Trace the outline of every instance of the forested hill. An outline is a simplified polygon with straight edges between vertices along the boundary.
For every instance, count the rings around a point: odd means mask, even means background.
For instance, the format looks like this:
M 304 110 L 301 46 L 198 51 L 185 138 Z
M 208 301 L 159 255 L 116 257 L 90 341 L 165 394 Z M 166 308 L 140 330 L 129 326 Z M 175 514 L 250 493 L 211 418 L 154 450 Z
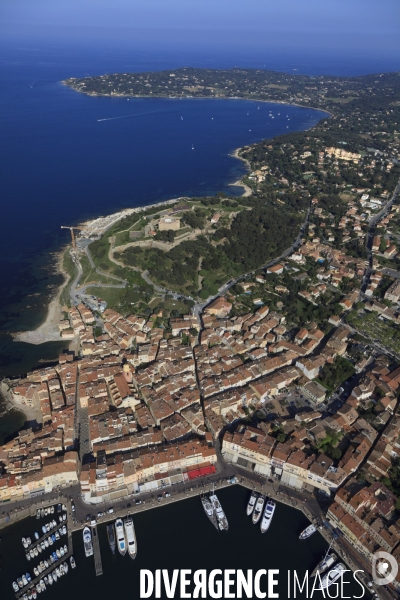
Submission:
M 248 69 L 216 70 L 192 68 L 179 69 L 158 72 L 109 74 L 95 77 L 66 79 L 63 83 L 78 91 L 91 95 L 121 96 L 174 97 L 242 98 L 292 103 L 311 106 L 335 113 L 339 110 L 348 114 L 355 106 L 371 111 L 375 105 L 378 110 L 388 106 L 400 99 L 400 73 L 390 73 L 352 77 L 319 76 L 315 77 L 271 71 Z

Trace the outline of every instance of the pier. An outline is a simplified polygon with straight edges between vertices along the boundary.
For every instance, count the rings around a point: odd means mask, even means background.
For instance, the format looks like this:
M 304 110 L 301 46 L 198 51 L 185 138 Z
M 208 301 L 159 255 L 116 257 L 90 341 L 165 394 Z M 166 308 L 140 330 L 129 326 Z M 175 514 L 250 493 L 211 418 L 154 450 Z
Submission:
M 94 560 L 95 566 L 96 576 L 102 575 L 103 573 L 101 557 L 100 547 L 97 528 L 97 524 L 92 527 L 92 539 L 94 555 Z

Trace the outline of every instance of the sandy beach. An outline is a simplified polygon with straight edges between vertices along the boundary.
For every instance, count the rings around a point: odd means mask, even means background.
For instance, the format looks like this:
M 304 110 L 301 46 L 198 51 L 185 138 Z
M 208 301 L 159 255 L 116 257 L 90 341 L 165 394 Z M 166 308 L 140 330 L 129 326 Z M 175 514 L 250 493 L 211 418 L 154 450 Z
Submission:
M 48 342 L 57 341 L 62 341 L 58 326 L 62 313 L 60 302 L 60 297 L 69 280 L 69 275 L 63 270 L 63 260 L 64 250 L 59 252 L 57 256 L 56 267 L 57 273 L 61 273 L 65 279 L 62 285 L 57 289 L 56 293 L 49 304 L 46 318 L 44 322 L 35 330 L 23 332 L 19 332 L 12 334 L 14 341 L 24 342 L 36 345 Z
M 62 313 L 60 302 L 60 297 L 70 278 L 63 268 L 63 257 L 65 248 L 57 254 L 56 268 L 57 273 L 61 273 L 65 279 L 63 283 L 57 290 L 49 304 L 46 319 L 38 328 L 34 330 L 12 333 L 13 340 L 19 342 L 23 342 L 35 345 L 56 341 L 63 341 L 60 335 L 58 326 Z M 150 208 L 166 206 L 184 200 L 188 200 L 187 196 L 162 201 L 148 205 L 137 207 L 133 209 L 125 209 L 115 214 L 122 218 L 128 214 L 139 213 Z M 235 182 L 230 184 L 232 186 L 241 186 L 244 190 L 242 197 L 248 197 L 253 193 L 251 188 L 240 179 Z M 90 228 L 97 222 L 104 219 L 104 217 L 100 217 L 80 224 L 83 233 Z M 249 170 L 249 165 L 248 161 L 240 156 L 239 152 L 241 148 L 237 148 L 231 155 L 245 163 Z M 104 229 L 107 230 L 111 224 Z

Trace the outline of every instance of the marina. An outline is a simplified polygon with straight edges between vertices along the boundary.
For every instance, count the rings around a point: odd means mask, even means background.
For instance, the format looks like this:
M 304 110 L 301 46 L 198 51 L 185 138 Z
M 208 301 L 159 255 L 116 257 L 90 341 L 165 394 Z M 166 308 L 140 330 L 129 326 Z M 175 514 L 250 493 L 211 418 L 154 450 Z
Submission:
M 284 568 L 287 556 L 280 546 L 290 545 L 296 555 L 293 559 L 293 567 L 304 573 L 306 568 L 310 571 L 319 563 L 326 553 L 328 545 L 320 535 L 312 536 L 306 544 L 298 539 L 299 534 L 307 525 L 307 521 L 301 512 L 280 502 L 270 528 L 271 536 L 275 536 L 279 531 L 280 545 L 279 549 L 269 543 L 271 538 L 262 536 L 258 527 L 250 527 L 246 511 L 252 490 L 238 485 L 232 486 L 221 482 L 217 491 L 217 497 L 229 523 L 229 530 L 218 536 L 214 526 L 208 526 L 200 498 L 199 490 L 192 490 L 193 497 L 182 494 L 177 499 L 185 499 L 185 502 L 176 502 L 173 495 L 165 504 L 154 501 L 155 511 L 151 502 L 138 505 L 133 514 L 135 532 L 141 549 L 134 562 L 111 552 L 107 530 L 121 513 L 122 522 L 128 513 L 127 508 L 116 515 L 105 515 L 97 524 L 98 540 L 102 563 L 103 577 L 97 577 L 91 557 L 85 558 L 81 523 L 74 525 L 71 520 L 69 529 L 73 543 L 73 554 L 77 566 L 76 570 L 69 568 L 68 577 L 62 577 L 59 585 L 47 586 L 46 597 L 52 600 L 52 594 L 57 593 L 57 600 L 70 600 L 70 596 L 80 590 L 96 595 L 101 600 L 105 600 L 116 593 L 113 587 L 116 578 L 124 582 L 122 592 L 139 594 L 139 570 L 157 564 L 162 568 L 175 568 L 176 564 L 189 567 L 186 548 L 193 545 L 194 536 L 198 542 L 190 560 L 202 561 L 206 568 L 231 568 L 238 557 L 234 539 L 240 539 L 242 543 L 252 547 L 258 558 L 245 557 L 244 563 L 242 557 L 237 567 L 262 568 L 266 559 L 273 568 Z M 11 583 L 22 570 L 31 572 L 30 564 L 25 559 L 20 537 L 33 532 L 37 522 L 34 516 L 2 530 L 0 584 L 4 590 L 4 600 L 15 598 Z M 157 532 L 165 538 L 178 540 L 165 554 L 165 546 L 152 543 Z M 4 545 L 10 549 L 10 557 L 4 555 Z M 178 535 L 176 529 L 177 521 L 180 525 Z
M 27 550 L 26 559 L 33 562 L 29 564 L 29 569 L 33 571 L 33 577 L 28 572 L 17 577 L 12 586 L 16 599 L 35 600 L 38 594 L 44 592 L 60 578 L 68 573 L 68 559 L 73 569 L 76 565 L 72 554 L 72 537 L 68 535 L 68 543 L 63 542 L 61 538 L 68 534 L 67 527 L 63 524 L 66 520 L 65 505 L 59 511 L 61 518 L 53 519 L 41 527 L 43 534 L 41 538 L 37 531 L 33 534 L 34 542 L 30 536 L 22 538 L 23 550 Z M 36 520 L 46 518 L 55 514 L 55 507 L 51 506 L 37 511 Z M 37 564 L 36 558 L 43 552 L 43 559 Z

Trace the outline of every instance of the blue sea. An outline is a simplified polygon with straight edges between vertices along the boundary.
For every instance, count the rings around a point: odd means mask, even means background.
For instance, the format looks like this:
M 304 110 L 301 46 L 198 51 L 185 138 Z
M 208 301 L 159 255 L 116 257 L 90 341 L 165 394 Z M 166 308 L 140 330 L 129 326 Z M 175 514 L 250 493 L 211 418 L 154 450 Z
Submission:
M 0 41 L 0 181 L 2 217 L 0 221 L 0 277 L 2 282 L 0 300 L 0 376 L 22 374 L 33 367 L 55 358 L 64 344 L 54 343 L 35 346 L 13 342 L 10 333 L 37 327 L 44 319 L 49 298 L 62 279 L 53 272 L 52 254 L 69 241 L 69 232 L 60 228 L 128 207 L 143 205 L 180 196 L 199 196 L 221 191 L 239 193 L 230 184 L 243 174 L 243 164 L 229 155 L 235 148 L 290 131 L 308 129 L 322 117 L 322 113 L 309 109 L 231 100 L 199 100 L 94 98 L 78 94 L 60 83 L 64 78 L 115 72 L 158 70 L 186 66 L 217 68 L 252 67 L 311 74 L 355 75 L 400 68 L 396 58 L 372 59 L 300 52 L 237 52 L 220 47 L 217 53 L 210 47 L 186 49 L 137 45 L 126 46 L 65 43 L 65 41 L 41 43 L 27 39 L 24 43 Z M 15 415 L 8 413 L 0 422 L 0 436 L 13 430 L 17 425 Z M 274 121 L 267 117 L 270 109 L 275 113 Z

